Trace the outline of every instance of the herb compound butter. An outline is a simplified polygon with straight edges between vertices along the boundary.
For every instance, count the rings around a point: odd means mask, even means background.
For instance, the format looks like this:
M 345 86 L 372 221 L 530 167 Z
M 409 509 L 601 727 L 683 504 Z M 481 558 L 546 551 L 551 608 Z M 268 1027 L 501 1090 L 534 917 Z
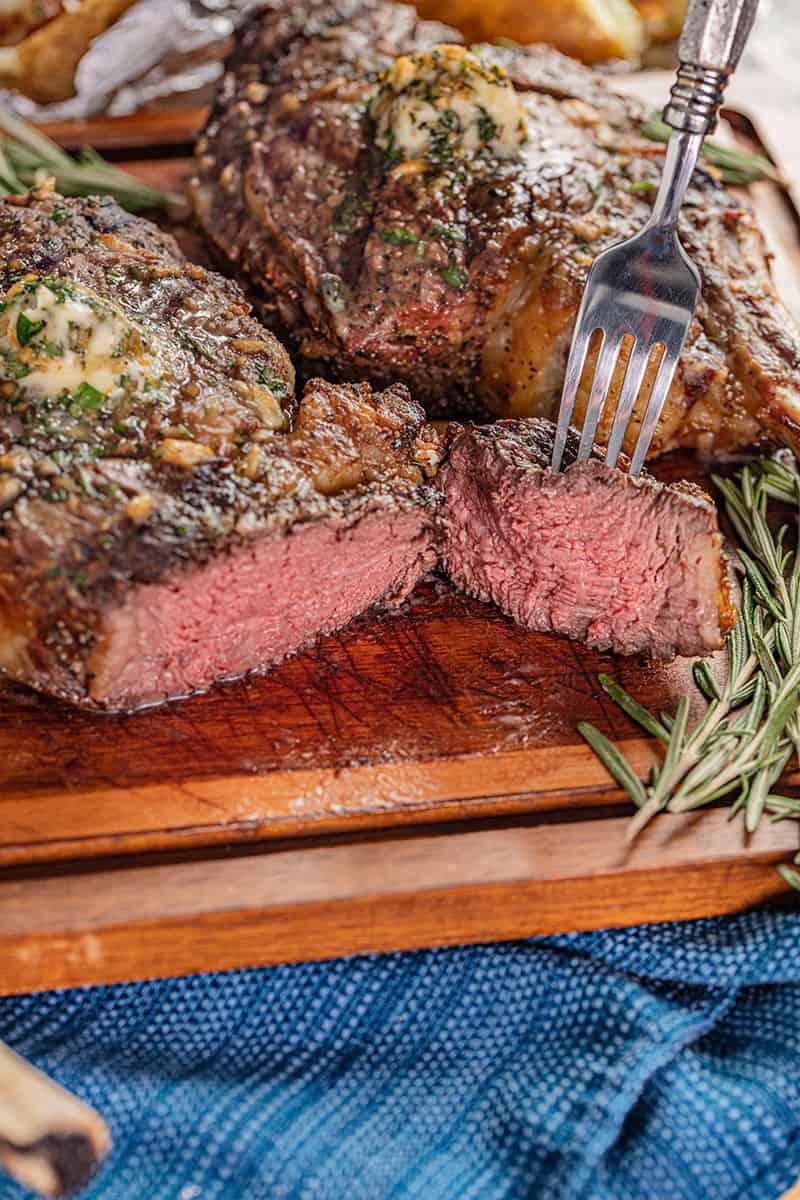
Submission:
M 376 143 L 390 159 L 425 160 L 435 164 L 445 164 L 453 160 L 483 155 L 499 158 L 514 157 L 526 140 L 526 123 L 524 109 L 510 80 L 502 67 L 484 64 L 472 51 L 456 45 L 439 45 L 427 52 L 400 56 L 380 78 L 378 89 L 371 103 L 370 112 L 376 124 Z

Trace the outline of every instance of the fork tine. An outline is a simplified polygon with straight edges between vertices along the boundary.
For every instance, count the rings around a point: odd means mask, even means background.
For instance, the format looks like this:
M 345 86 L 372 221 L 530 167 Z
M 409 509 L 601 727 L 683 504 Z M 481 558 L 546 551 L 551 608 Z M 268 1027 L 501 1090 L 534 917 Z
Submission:
M 649 345 L 643 350 L 633 346 L 619 398 L 606 452 L 606 464 L 615 468 L 631 416 L 645 377 L 650 354 Z
M 599 356 L 585 415 L 577 459 L 581 460 L 589 457 L 593 449 L 595 436 L 600 419 L 609 391 L 620 349 L 622 338 L 605 335 Z
M 589 346 L 591 332 L 582 328 L 579 316 L 571 348 L 559 412 L 551 463 L 552 470 L 556 472 L 560 471 L 569 427 L 573 412 L 576 396 Z
M 632 459 L 629 474 L 634 477 L 640 473 L 671 385 L 678 362 L 678 354 L 670 351 L 665 345 L 664 355 L 660 364 L 643 420 Z

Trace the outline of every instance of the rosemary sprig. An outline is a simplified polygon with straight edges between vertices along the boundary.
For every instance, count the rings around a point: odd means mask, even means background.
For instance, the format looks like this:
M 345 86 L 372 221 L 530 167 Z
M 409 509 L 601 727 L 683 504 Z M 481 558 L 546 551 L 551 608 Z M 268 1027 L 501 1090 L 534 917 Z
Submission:
M 749 152 L 737 147 L 732 147 L 707 139 L 704 143 L 702 154 L 706 161 L 718 170 L 723 181 L 729 185 L 746 186 L 766 177 L 780 183 L 781 178 L 780 173 L 773 163 L 762 155 Z M 641 129 L 642 136 L 659 143 L 667 143 L 672 131 L 657 113 L 652 115 Z
M 48 137 L 8 110 L 0 108 L 0 170 L 0 195 L 24 194 L 48 178 L 53 178 L 60 194 L 68 196 L 110 195 L 131 213 L 158 208 L 180 213 L 184 204 L 183 197 L 152 188 L 123 170 L 107 162 L 92 149 L 86 148 L 74 159 Z
M 694 664 L 694 680 L 705 706 L 698 720 L 689 729 L 690 697 L 682 697 L 674 716 L 650 712 L 605 674 L 598 677 L 604 692 L 663 747 L 663 759 L 643 782 L 617 748 L 593 726 L 583 723 L 577 727 L 614 778 L 638 807 L 628 832 L 632 838 L 660 811 L 688 812 L 726 797 L 732 801 L 731 814 L 743 813 L 747 832 L 754 832 L 765 813 L 773 820 L 800 820 L 800 800 L 772 792 L 791 759 L 800 757 L 800 552 L 796 546 L 800 529 L 800 471 L 790 455 L 747 465 L 735 479 L 713 478 L 739 542 L 739 556 L 744 573 L 739 619 L 727 639 L 728 668 L 724 682 L 718 681 L 706 660 Z M 792 548 L 787 548 L 789 530 L 785 525 L 774 534 L 767 519 L 769 502 L 778 501 L 794 509 Z M 800 891 L 800 854 L 792 866 L 780 868 L 785 880 Z

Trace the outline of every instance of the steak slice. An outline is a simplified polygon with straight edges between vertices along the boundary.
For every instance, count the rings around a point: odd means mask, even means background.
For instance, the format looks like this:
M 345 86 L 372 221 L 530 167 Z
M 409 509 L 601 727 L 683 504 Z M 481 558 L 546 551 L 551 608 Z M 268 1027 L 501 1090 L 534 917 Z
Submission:
M 104 201 L 69 201 L 45 194 L 0 204 L 3 297 L 0 313 L 0 666 L 12 678 L 75 703 L 124 711 L 205 688 L 216 680 L 271 664 L 382 599 L 400 600 L 434 562 L 439 493 L 428 481 L 438 465 L 438 438 L 402 385 L 375 396 L 368 386 L 309 383 L 292 428 L 293 373 L 284 349 L 254 321 L 237 285 L 186 263 L 171 238 Z
M 646 475 L 634 479 L 597 459 L 575 462 L 579 437 L 571 431 L 564 473 L 550 471 L 554 426 L 544 419 L 508 419 L 491 426 L 466 428 L 456 435 L 440 477 L 444 495 L 444 565 L 453 582 L 474 597 L 493 602 L 527 629 L 564 634 L 598 649 L 628 654 L 643 653 L 657 659 L 703 654 L 719 647 L 734 618 L 715 507 L 707 495 L 689 483 L 667 486 Z
M 242 28 L 203 137 L 199 141 L 191 193 L 198 220 L 219 251 L 260 294 L 268 322 L 291 337 L 310 369 L 343 377 L 407 383 L 431 411 L 554 417 L 560 397 L 570 339 L 589 267 L 598 252 L 641 229 L 649 217 L 664 152 L 640 134 L 649 112 L 640 104 L 616 95 L 603 76 L 544 47 L 480 47 L 484 63 L 506 70 L 526 112 L 527 142 L 515 157 L 444 158 L 444 152 L 402 161 L 380 144 L 369 108 L 381 75 L 399 55 L 418 55 L 438 43 L 462 41 L 454 30 L 419 19 L 411 6 L 373 0 L 271 0 Z M 702 274 L 703 295 L 653 444 L 653 455 L 678 446 L 726 450 L 751 443 L 766 432 L 800 447 L 800 338 L 775 292 L 762 236 L 747 204 L 701 168 L 695 174 L 681 218 L 681 238 Z M 613 410 L 608 404 L 597 439 L 606 440 Z M 579 394 L 575 421 L 582 419 L 586 391 Z
M 275 663 L 324 634 L 339 628 L 379 600 L 399 602 L 437 561 L 436 528 L 440 494 L 426 480 L 438 463 L 438 440 L 402 385 L 375 396 L 367 385 L 335 385 L 316 380 L 308 385 L 293 432 L 276 435 L 232 464 L 219 459 L 186 469 L 108 459 L 86 468 L 88 492 L 74 507 L 61 506 L 55 518 L 50 501 L 32 481 L 7 512 L 0 549 L 0 665 L 11 677 L 72 702 L 126 711 L 207 688 L 213 682 Z M 137 499 L 145 492 L 150 500 L 145 517 L 139 513 Z

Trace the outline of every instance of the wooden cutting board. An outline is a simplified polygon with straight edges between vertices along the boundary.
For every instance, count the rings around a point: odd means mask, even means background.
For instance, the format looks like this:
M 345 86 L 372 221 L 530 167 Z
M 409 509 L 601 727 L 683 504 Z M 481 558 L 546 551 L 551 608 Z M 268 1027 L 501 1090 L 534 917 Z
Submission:
M 662 817 L 630 847 L 624 837 L 630 808 L 574 729 L 578 719 L 592 720 L 646 771 L 655 750 L 600 691 L 597 672 L 606 670 L 648 704 L 671 709 L 690 684 L 690 662 L 654 667 L 598 655 L 565 640 L 526 633 L 496 612 L 432 580 L 397 613 L 372 614 L 263 677 L 250 677 L 187 701 L 127 718 L 87 716 L 9 685 L 0 688 L 0 993 L 424 946 L 486 940 L 732 912 L 789 895 L 774 867 L 798 849 L 797 826 L 767 823 L 749 840 L 722 808 L 683 817 Z M 188 171 L 187 151 L 198 113 L 59 126 L 62 144 L 90 143 L 109 152 L 146 180 L 175 188 Z M 704 477 L 691 456 L 674 456 L 657 466 L 662 478 Z

